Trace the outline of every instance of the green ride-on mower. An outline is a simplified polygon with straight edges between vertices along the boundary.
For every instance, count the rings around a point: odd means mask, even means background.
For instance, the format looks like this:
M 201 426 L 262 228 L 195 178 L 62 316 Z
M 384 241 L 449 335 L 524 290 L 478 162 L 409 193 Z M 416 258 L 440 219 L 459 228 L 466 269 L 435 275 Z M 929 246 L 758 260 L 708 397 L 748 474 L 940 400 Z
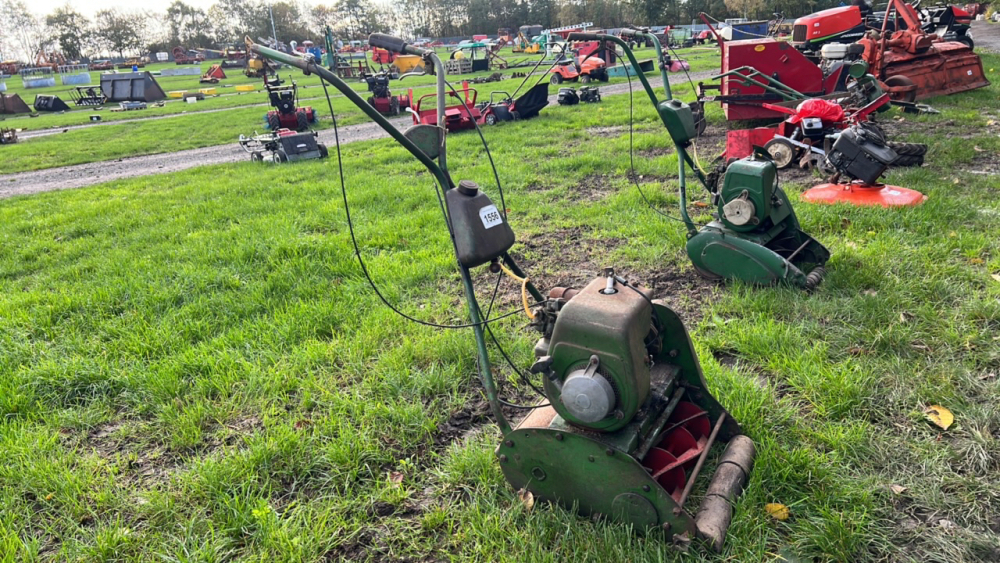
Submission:
M 417 159 L 430 172 L 444 193 L 443 208 L 464 290 L 470 323 L 441 328 L 471 328 L 476 340 L 481 381 L 503 438 L 494 453 L 505 477 L 515 490 L 526 489 L 537 499 L 556 502 L 596 519 L 603 517 L 629 524 L 642 533 L 656 533 L 683 544 L 698 537 L 721 549 L 736 500 L 752 468 L 755 450 L 752 440 L 741 434 L 740 426 L 708 391 L 693 344 L 680 318 L 662 302 L 609 269 L 581 290 L 554 288 L 545 299 L 508 252 L 516 241 L 503 206 L 498 207 L 472 180 L 455 181 L 446 164 L 445 69 L 433 50 L 416 47 L 390 35 L 374 34 L 368 39 L 371 46 L 421 57 L 428 72 L 437 76 L 437 121 L 432 124 L 419 124 L 402 133 L 333 72 L 308 60 L 247 42 L 250 51 L 318 75 L 337 89 Z M 487 336 L 503 352 L 489 324 L 510 314 L 489 316 L 493 305 L 483 310 L 477 300 L 471 270 L 485 266 L 494 275 L 508 274 L 521 285 L 524 310 L 541 336 L 530 371 L 542 377 L 546 402 L 525 407 L 532 413 L 513 425 L 504 412 L 487 352 Z M 696 515 L 687 501 L 700 474 L 707 474 L 721 443 L 726 443 Z M 530 384 L 528 377 L 503 351 L 513 370 Z M 341 185 L 350 228 L 353 235 L 345 187 Z M 364 269 L 362 254 L 355 241 L 356 256 Z M 400 312 L 379 294 L 385 304 Z
M 660 101 L 643 73 L 637 75 L 674 143 L 678 155 L 679 175 L 680 213 L 688 231 L 687 252 L 696 270 L 708 279 L 734 279 L 763 284 L 783 282 L 806 289 L 812 289 L 822 281 L 830 254 L 825 247 L 802 230 L 788 198 L 779 185 L 777 169 L 764 149 L 747 158 L 733 161 L 714 174 L 706 174 L 688 152 L 696 136 L 695 118 L 690 106 L 672 97 L 662 49 L 655 34 L 633 29 L 622 29 L 621 36 L 645 39 L 654 45 L 659 59 L 665 98 Z M 716 219 L 704 225 L 696 225 L 687 212 L 686 166 L 690 166 L 695 176 L 710 193 L 717 212 Z M 578 32 L 569 34 L 568 41 L 611 41 L 621 46 L 634 69 L 640 66 L 626 40 L 611 35 Z

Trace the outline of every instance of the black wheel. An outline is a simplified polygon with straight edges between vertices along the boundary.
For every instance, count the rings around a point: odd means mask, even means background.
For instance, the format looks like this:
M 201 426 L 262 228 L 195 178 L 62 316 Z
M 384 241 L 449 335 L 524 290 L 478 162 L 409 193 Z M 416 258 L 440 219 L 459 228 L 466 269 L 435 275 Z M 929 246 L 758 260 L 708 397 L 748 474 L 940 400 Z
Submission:
M 967 35 L 964 35 L 956 37 L 956 41 L 960 42 L 964 44 L 970 48 L 968 49 L 974 49 L 974 42 L 972 37 Z
M 485 117 L 484 121 L 488 125 L 495 125 L 497 122 L 497 118 L 495 114 L 493 113 L 488 113 Z
M 914 82 L 906 76 L 901 75 L 889 76 L 885 81 L 885 85 L 891 88 L 905 88 L 905 90 L 890 94 L 891 98 L 899 101 L 909 102 L 911 103 L 916 100 L 916 86 Z
M 262 155 L 259 151 L 255 151 L 251 153 L 251 161 L 257 163 L 259 163 L 263 161 L 263 157 Z
M 704 112 L 704 108 L 701 102 L 695 102 L 690 105 L 695 123 L 695 128 L 696 136 L 700 137 L 707 130 L 707 121 Z
M 584 84 L 588 84 L 591 80 L 591 76 L 588 74 L 581 74 L 579 78 L 580 83 Z
M 784 169 L 789 167 L 795 159 L 798 152 L 798 147 L 796 147 L 786 140 L 776 138 L 769 141 L 764 145 L 764 149 L 769 153 L 775 165 L 778 169 Z
M 899 155 L 896 159 L 892 161 L 891 166 L 900 167 L 921 166 L 924 161 L 924 157 L 921 155 L 917 156 L 909 155 Z
M 325 144 L 319 143 L 318 142 L 317 146 L 320 156 L 320 158 L 327 158 L 329 153 L 328 149 Z
M 309 127 L 308 114 L 303 110 L 296 111 L 296 126 L 298 131 L 306 131 Z
M 554 85 L 558 85 L 562 83 L 563 82 L 563 78 L 561 74 L 555 73 L 554 73 L 550 79 L 550 83 Z
M 268 126 L 271 131 L 276 131 L 281 128 L 280 118 L 276 112 L 272 112 L 267 115 L 267 120 Z
M 288 160 L 286 153 L 282 150 L 278 149 L 272 153 L 272 161 L 277 164 L 284 163 Z
M 397 97 L 394 96 L 390 98 L 390 114 L 394 116 L 398 116 L 400 112 L 399 101 Z
M 598 76 L 598 79 L 603 82 L 607 82 L 609 81 L 610 77 L 606 69 L 602 69 Z

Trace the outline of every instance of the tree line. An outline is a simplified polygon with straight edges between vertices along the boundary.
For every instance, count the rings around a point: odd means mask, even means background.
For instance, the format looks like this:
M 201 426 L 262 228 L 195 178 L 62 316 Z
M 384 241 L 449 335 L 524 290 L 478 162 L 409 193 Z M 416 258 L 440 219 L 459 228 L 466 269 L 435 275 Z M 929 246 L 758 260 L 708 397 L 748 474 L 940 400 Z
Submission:
M 327 4 L 308 4 L 295 0 L 279 0 L 268 5 L 264 0 L 219 0 L 206 11 L 179 0 L 173 0 L 164 11 L 145 10 L 105 9 L 89 18 L 67 5 L 41 17 L 32 13 L 23 0 L 0 0 L 0 60 L 31 61 L 39 50 L 59 51 L 69 60 L 107 56 L 123 57 L 170 50 L 175 46 L 218 49 L 241 42 L 244 36 L 270 38 L 272 15 L 277 36 L 282 42 L 310 40 L 322 45 L 326 26 L 341 40 L 364 39 L 371 32 L 397 33 L 407 37 L 447 37 L 494 34 L 502 27 L 516 31 L 521 25 L 536 24 L 545 28 L 591 21 L 597 27 L 618 27 L 626 24 L 645 25 L 690 24 L 703 11 L 719 19 L 738 17 L 769 19 L 774 12 L 781 12 L 791 18 L 844 3 L 840 0 L 615 0 L 396 0 L 382 4 L 369 0 L 336 0 Z

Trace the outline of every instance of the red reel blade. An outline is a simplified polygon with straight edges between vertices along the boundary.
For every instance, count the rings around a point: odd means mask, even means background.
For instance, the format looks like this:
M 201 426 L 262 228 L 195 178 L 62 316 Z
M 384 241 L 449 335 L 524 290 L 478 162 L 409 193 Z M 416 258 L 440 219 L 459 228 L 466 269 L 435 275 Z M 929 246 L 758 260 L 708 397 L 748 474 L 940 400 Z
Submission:
M 649 452 L 644 461 L 645 468 L 650 471 L 657 483 L 667 491 L 675 501 L 679 501 L 686 483 L 686 474 L 674 455 L 664 450 L 654 447 Z

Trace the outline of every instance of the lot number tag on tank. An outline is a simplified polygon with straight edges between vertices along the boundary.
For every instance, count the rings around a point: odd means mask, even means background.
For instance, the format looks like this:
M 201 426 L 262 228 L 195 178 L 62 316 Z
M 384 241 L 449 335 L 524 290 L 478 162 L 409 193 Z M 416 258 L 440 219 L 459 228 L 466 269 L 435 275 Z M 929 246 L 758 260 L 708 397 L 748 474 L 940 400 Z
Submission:
M 480 209 L 479 214 L 485 229 L 488 229 L 498 225 L 502 224 L 503 220 L 495 205 L 490 205 Z

